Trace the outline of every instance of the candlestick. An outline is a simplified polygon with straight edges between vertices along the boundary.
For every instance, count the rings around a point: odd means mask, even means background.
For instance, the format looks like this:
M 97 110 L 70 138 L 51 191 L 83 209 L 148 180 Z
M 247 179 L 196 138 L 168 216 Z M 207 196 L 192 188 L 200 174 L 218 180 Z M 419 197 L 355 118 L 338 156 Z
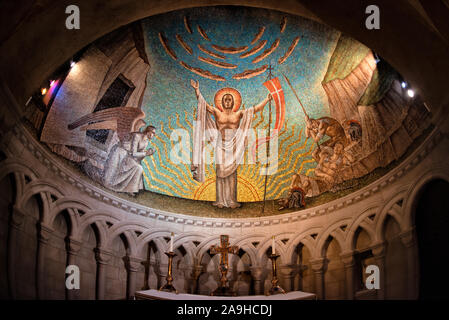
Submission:
M 174 234 L 172 231 L 171 235 L 170 246 L 170 252 L 173 252 L 173 242 Z
M 165 252 L 169 259 L 168 264 L 168 272 L 166 278 L 166 284 L 162 286 L 159 290 L 160 291 L 175 292 L 177 295 L 178 293 L 178 292 L 173 285 L 173 280 L 172 269 L 173 257 L 177 255 L 172 252 Z
M 265 294 L 268 295 L 272 295 L 280 293 L 286 294 L 283 288 L 278 284 L 277 272 L 276 263 L 277 258 L 281 256 L 280 255 L 272 254 L 268 257 L 271 259 L 272 263 L 272 278 L 271 282 L 272 284 L 272 288 Z M 274 238 L 273 236 L 273 240 L 274 242 Z

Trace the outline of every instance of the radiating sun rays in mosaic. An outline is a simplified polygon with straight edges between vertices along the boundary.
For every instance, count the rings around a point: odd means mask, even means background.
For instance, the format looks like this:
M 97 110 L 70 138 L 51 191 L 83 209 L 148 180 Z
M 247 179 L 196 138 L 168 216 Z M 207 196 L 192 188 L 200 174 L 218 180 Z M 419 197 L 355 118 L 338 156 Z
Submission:
M 194 120 L 193 115 L 184 110 L 184 114 L 176 114 L 160 122 L 157 134 L 151 142 L 151 146 L 155 151 L 153 155 L 145 158 L 142 162 L 144 170 L 144 182 L 147 190 L 172 196 L 196 200 L 215 201 L 216 190 L 215 181 L 215 163 L 206 164 L 205 171 L 205 180 L 202 184 L 194 180 L 190 170 L 191 148 L 191 139 L 187 150 L 181 148 L 179 152 L 171 152 L 178 141 L 172 141 L 170 137 L 174 129 L 184 129 L 191 137 L 193 130 L 192 124 Z M 267 176 L 266 187 L 266 200 L 280 199 L 287 193 L 292 174 L 297 173 L 312 175 L 316 164 L 311 155 L 314 146 L 304 133 L 304 129 L 297 123 L 290 124 L 288 118 L 278 137 L 278 168 L 273 174 Z M 261 175 L 261 170 L 266 165 L 259 162 L 252 163 L 247 161 L 250 157 L 251 148 L 245 148 L 244 163 L 239 165 L 237 173 L 237 200 L 241 202 L 255 202 L 264 200 L 265 182 L 265 175 Z M 253 129 L 268 131 L 268 119 L 267 112 L 262 112 L 255 115 L 253 122 Z M 213 157 L 212 150 L 209 156 Z

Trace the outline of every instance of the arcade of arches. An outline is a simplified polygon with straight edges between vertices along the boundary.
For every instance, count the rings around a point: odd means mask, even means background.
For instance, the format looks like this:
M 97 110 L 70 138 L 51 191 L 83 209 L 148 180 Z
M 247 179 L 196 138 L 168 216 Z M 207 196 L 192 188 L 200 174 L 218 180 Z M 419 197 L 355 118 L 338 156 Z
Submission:
M 318 2 L 310 0 L 287 1 L 204 1 L 198 0 L 164 1 L 163 7 L 158 1 L 123 0 L 119 3 L 96 0 L 81 1 L 82 26 L 80 30 L 70 31 L 62 27 L 66 16 L 60 14 L 70 2 L 33 1 L 17 0 L 13 8 L 2 8 L 0 18 L 8 22 L 8 27 L 0 31 L 0 240 L 0 299 L 131 299 L 136 291 L 159 288 L 165 281 L 170 234 L 174 232 L 174 285 L 181 292 L 207 295 L 217 287 L 219 257 L 210 253 L 210 247 L 218 243 L 220 234 L 229 234 L 231 244 L 241 248 L 236 255 L 230 255 L 229 285 L 240 295 L 263 294 L 271 285 L 271 263 L 267 256 L 271 251 L 271 238 L 275 235 L 280 283 L 286 291 L 314 292 L 319 299 L 404 299 L 435 298 L 447 296 L 444 289 L 449 283 L 435 268 L 444 268 L 448 263 L 449 163 L 449 91 L 446 86 L 449 70 L 449 30 L 442 14 L 449 19 L 449 8 L 444 1 L 428 2 L 420 0 L 377 1 L 382 13 L 381 30 L 366 31 L 364 20 L 365 1 L 348 0 L 345 8 L 330 0 Z M 205 203 L 196 207 L 200 214 L 191 214 L 173 209 L 171 196 L 163 192 L 154 196 L 158 205 L 142 202 L 108 189 L 91 180 L 77 167 L 42 141 L 48 115 L 30 117 L 27 101 L 53 72 L 79 52 L 93 54 L 83 48 L 120 27 L 155 15 L 204 5 L 237 5 L 272 10 L 304 18 L 347 35 L 373 50 L 393 67 L 414 89 L 425 106 L 425 128 L 408 140 L 390 142 L 410 146 L 387 169 L 367 183 L 340 196 L 304 208 L 245 217 L 245 209 L 257 205 L 244 203 L 237 216 L 209 215 Z M 80 268 L 81 277 L 80 290 L 65 290 L 65 266 L 74 264 Z M 380 272 L 380 290 L 366 290 L 366 265 L 378 265 Z M 148 73 L 154 60 L 146 61 L 145 48 L 134 34 L 136 63 Z M 138 102 L 146 87 L 135 85 L 126 99 Z M 400 128 L 408 128 L 408 119 L 405 115 Z M 355 16 L 359 11 L 361 19 L 345 19 L 347 15 Z M 118 85 L 128 85 L 128 79 L 122 79 Z M 196 203 L 186 196 L 183 203 Z M 147 118 L 153 121 L 158 115 L 151 115 Z

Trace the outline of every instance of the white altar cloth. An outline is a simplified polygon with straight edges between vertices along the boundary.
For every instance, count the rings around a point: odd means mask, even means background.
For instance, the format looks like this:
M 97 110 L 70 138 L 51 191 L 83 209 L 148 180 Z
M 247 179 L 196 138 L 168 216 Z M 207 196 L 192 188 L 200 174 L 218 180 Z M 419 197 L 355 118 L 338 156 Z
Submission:
M 176 293 L 160 291 L 153 289 L 142 291 L 138 291 L 134 294 L 137 300 L 316 300 L 316 294 L 298 291 L 289 292 L 285 294 L 279 294 L 267 296 L 265 295 L 239 296 L 232 297 L 216 296 L 199 295 L 182 293 L 176 294 Z

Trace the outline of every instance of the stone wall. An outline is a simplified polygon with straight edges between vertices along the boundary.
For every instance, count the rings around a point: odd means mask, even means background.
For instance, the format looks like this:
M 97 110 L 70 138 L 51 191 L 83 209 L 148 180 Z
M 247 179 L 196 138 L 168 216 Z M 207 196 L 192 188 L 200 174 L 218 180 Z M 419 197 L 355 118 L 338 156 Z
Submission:
M 81 179 L 69 168 L 60 163 L 52 154 L 31 137 L 24 127 L 19 125 L 2 140 L 2 149 L 6 156 L 0 167 L 1 243 L 0 253 L 6 262 L 0 267 L 7 271 L 0 273 L 0 282 L 6 284 L 1 291 L 2 297 L 22 299 L 130 299 L 136 290 L 151 288 L 156 289 L 165 283 L 167 259 L 164 253 L 168 249 L 170 232 L 175 232 L 175 252 L 174 267 L 175 285 L 180 292 L 208 294 L 216 288 L 218 279 L 217 264 L 218 256 L 211 256 L 208 252 L 210 246 L 218 243 L 219 234 L 229 234 L 231 243 L 241 248 L 240 253 L 231 257 L 229 277 L 231 286 L 241 295 L 262 294 L 270 288 L 271 266 L 267 255 L 270 251 L 272 234 L 276 236 L 276 250 L 281 256 L 278 261 L 280 283 L 287 291 L 298 290 L 313 292 L 323 299 L 377 299 L 416 298 L 417 279 L 416 274 L 417 263 L 412 214 L 413 202 L 420 188 L 428 181 L 437 177 L 448 180 L 447 151 L 447 139 L 436 128 L 425 140 L 403 163 L 372 184 L 347 196 L 320 206 L 278 216 L 254 218 L 226 219 L 191 217 L 141 206 L 113 196 Z M 369 264 L 379 265 L 381 272 L 381 290 L 367 291 L 363 286 L 364 268 Z M 81 290 L 65 291 L 65 271 L 66 264 L 76 264 L 81 270 Z

